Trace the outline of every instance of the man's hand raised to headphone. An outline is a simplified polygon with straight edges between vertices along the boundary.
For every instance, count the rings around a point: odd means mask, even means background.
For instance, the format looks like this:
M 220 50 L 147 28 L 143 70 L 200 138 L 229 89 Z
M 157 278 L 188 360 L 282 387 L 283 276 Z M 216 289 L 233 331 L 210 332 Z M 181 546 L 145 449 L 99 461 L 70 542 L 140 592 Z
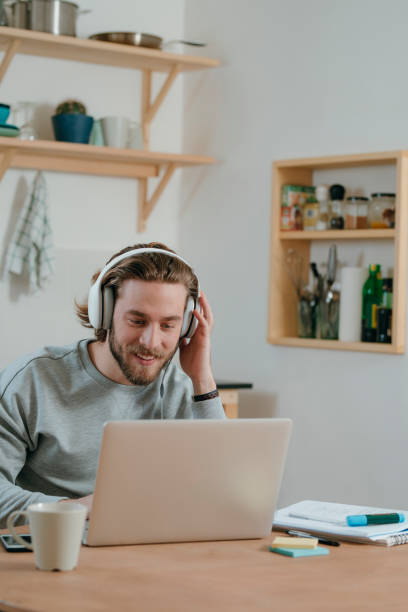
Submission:
M 213 315 L 208 300 L 202 291 L 199 299 L 200 309 L 194 309 L 194 315 L 198 321 L 198 325 L 196 330 L 189 343 L 182 339 L 180 345 L 180 363 L 184 371 L 192 380 L 195 395 L 205 394 L 215 390 L 216 386 L 211 367 L 211 346 L 210 337 L 213 326 Z

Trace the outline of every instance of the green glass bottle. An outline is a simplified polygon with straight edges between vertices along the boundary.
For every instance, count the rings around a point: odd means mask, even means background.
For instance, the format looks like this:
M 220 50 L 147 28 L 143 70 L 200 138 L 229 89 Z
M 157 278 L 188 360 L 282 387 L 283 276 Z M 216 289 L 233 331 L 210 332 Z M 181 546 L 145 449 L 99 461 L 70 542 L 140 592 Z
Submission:
M 373 264 L 369 266 L 369 276 L 363 285 L 362 296 L 362 333 L 361 338 L 363 342 L 375 342 L 377 333 L 377 308 L 381 301 L 382 295 L 379 280 L 381 277 L 381 266 Z

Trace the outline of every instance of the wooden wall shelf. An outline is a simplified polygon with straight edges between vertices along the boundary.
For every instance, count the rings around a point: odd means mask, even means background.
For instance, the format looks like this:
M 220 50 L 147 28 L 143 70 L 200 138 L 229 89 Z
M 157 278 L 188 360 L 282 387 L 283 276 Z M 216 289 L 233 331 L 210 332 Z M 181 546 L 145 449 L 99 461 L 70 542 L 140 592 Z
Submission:
M 317 231 L 280 231 L 279 236 L 280 240 L 321 240 L 325 241 L 336 240 L 365 240 L 388 239 L 395 239 L 395 229 L 369 229 L 365 230 L 361 230 L 339 230 Z
M 142 150 L 122 149 L 81 144 L 38 140 L 34 141 L 28 141 L 7 137 L 0 137 L 0 181 L 9 167 L 16 168 L 47 170 L 119 177 L 138 178 L 144 188 L 139 201 L 139 229 L 143 231 L 145 224 L 157 201 L 159 196 L 176 168 L 200 165 L 207 165 L 215 163 L 214 158 L 194 155 L 163 153 Z M 163 168 L 164 174 L 151 198 L 147 200 L 147 178 L 159 176 Z
M 406 280 L 408 229 L 408 151 L 393 151 L 387 152 L 276 161 L 273 165 L 271 224 L 269 305 L 268 328 L 268 343 L 285 346 L 316 348 L 400 354 L 405 352 L 406 304 Z M 285 268 L 284 257 L 288 248 L 293 248 L 304 257 L 304 277 L 306 284 L 309 277 L 310 247 L 314 240 L 338 241 L 349 240 L 367 241 L 372 240 L 390 240 L 394 247 L 393 321 L 392 344 L 368 343 L 348 343 L 326 340 L 297 338 L 296 315 L 297 300 L 296 293 Z M 281 189 L 284 184 L 314 185 L 314 172 L 319 170 L 377 166 L 378 165 L 394 165 L 397 171 L 396 188 L 396 212 L 395 229 L 372 230 L 280 231 L 281 198 Z
M 139 216 L 138 231 L 144 231 L 149 216 L 172 176 L 176 168 L 202 164 L 211 164 L 215 162 L 213 158 L 189 155 L 150 152 L 150 125 L 179 73 L 217 67 L 220 62 L 216 59 L 169 53 L 159 50 L 51 34 L 9 27 L 0 27 L 0 52 L 4 51 L 0 66 L 0 84 L 15 55 L 22 54 L 117 67 L 142 71 L 142 87 L 141 122 L 143 131 L 144 151 L 125 150 L 57 142 L 36 141 L 28 143 L 9 138 L 0 138 L 0 180 L 9 167 L 28 168 L 137 178 L 139 182 Z M 154 72 L 167 73 L 166 78 L 154 100 L 152 98 L 152 76 Z M 152 196 L 148 199 L 147 179 L 158 176 L 163 167 L 164 172 Z
M 342 342 L 335 340 L 329 340 L 286 337 L 276 338 L 273 343 L 278 345 L 298 347 L 334 350 L 347 350 L 352 351 L 375 352 L 391 354 L 396 352 L 393 346 L 389 344 L 354 342 Z
M 191 71 L 216 67 L 220 64 L 217 59 L 170 53 L 159 50 L 79 38 L 67 36 L 57 36 L 52 34 L 15 28 L 0 26 L 0 50 L 13 57 L 17 53 L 73 61 L 106 65 L 115 67 L 158 72 L 169 72 L 176 64 L 180 71 Z

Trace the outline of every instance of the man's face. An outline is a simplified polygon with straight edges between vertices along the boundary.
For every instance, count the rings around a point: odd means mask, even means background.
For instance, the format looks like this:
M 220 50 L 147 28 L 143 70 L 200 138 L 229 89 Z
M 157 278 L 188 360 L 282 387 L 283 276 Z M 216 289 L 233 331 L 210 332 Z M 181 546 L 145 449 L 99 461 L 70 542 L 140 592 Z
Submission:
M 177 283 L 149 282 L 137 279 L 130 279 L 125 281 L 119 291 L 115 304 L 112 325 L 108 336 L 110 351 L 127 382 L 132 384 L 146 385 L 155 380 L 166 363 L 171 359 L 177 348 L 180 335 L 187 295 L 187 291 L 184 285 Z

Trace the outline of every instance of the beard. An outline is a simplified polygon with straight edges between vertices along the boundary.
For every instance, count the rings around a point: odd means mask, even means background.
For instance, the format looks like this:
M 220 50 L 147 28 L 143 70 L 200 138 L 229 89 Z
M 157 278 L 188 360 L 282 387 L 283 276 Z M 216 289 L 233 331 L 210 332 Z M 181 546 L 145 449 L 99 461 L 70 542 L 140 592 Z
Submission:
M 159 351 L 152 351 L 147 349 L 142 345 L 138 343 L 124 346 L 119 343 L 116 338 L 113 322 L 109 334 L 109 346 L 111 353 L 118 365 L 125 378 L 132 384 L 146 386 L 155 380 L 163 369 L 168 365 L 177 350 L 178 346 L 173 350 L 166 354 Z M 159 360 L 155 367 L 144 366 L 140 364 L 132 363 L 131 356 L 136 354 L 145 358 L 153 357 Z

